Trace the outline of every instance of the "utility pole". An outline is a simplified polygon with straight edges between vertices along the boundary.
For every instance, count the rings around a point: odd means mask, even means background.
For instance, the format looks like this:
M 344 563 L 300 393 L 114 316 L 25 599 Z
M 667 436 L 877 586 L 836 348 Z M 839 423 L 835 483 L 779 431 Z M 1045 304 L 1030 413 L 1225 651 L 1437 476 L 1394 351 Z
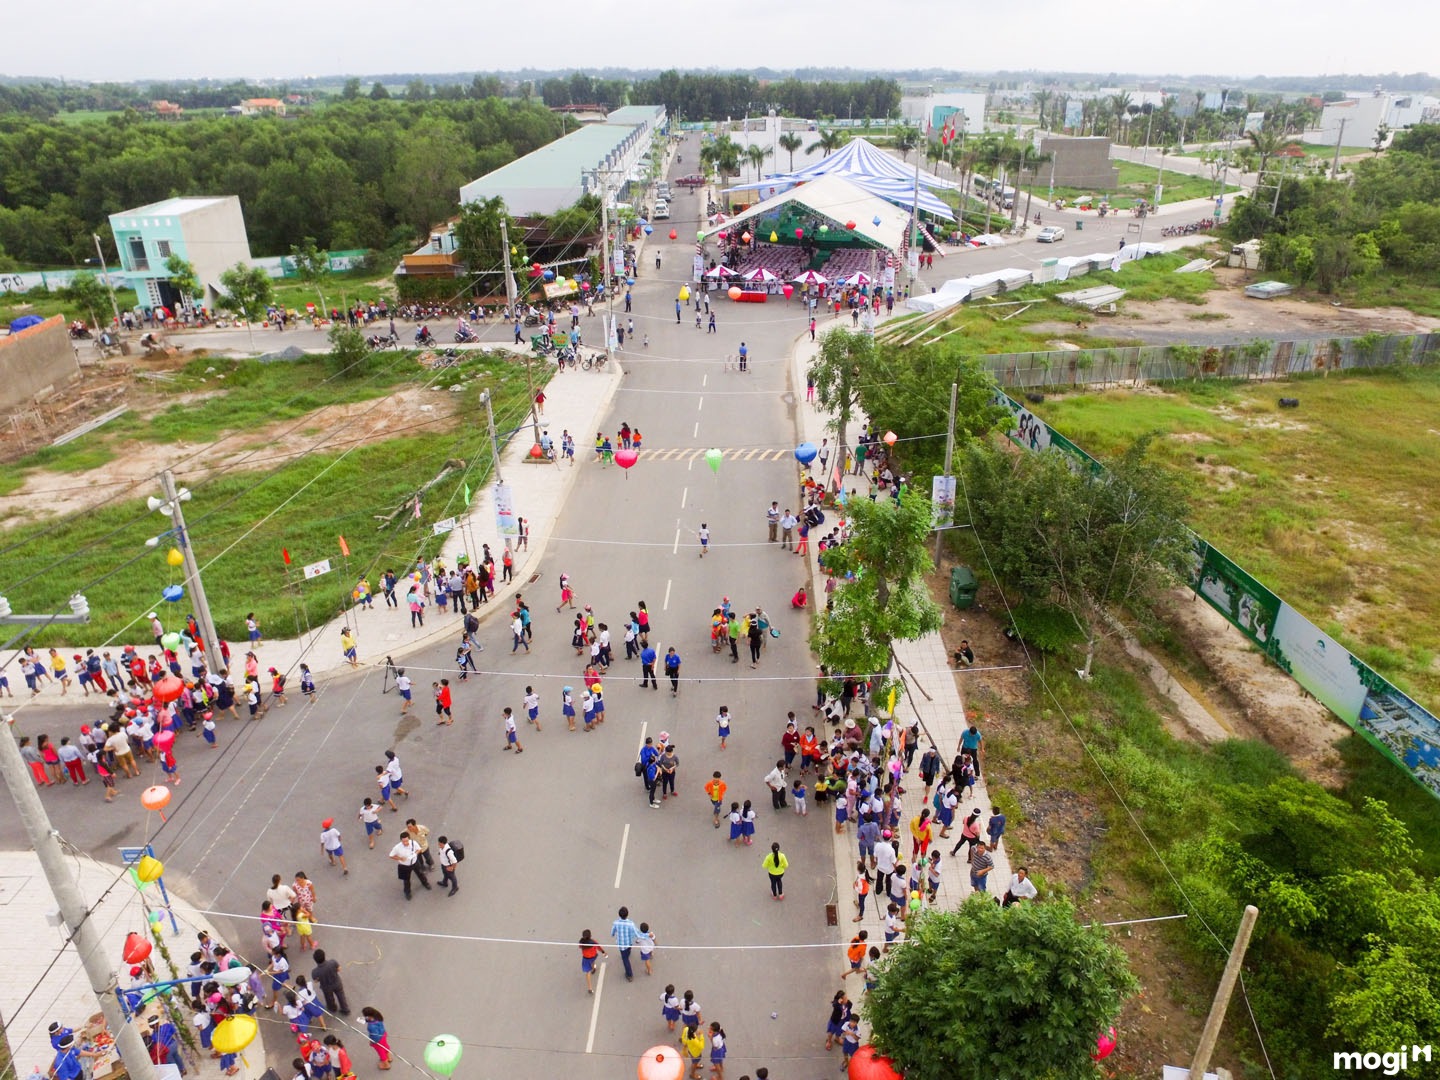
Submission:
M 109 279 L 108 270 L 101 246 L 101 242 L 98 234 L 92 234 L 99 262 L 110 298 L 115 321 L 115 328 L 118 335 L 122 325 L 113 286 Z M 1338 146 L 1337 148 L 1337 161 L 1338 159 Z
M 951 390 L 945 457 L 942 469 L 942 477 L 949 477 L 951 473 L 954 449 L 955 418 L 957 405 L 958 383 L 952 383 Z M 937 528 L 936 533 L 934 560 L 938 566 L 940 560 L 943 535 L 943 530 Z
M 1286 165 L 1288 162 L 1282 160 L 1279 177 L 1275 181 L 1275 192 L 1272 204 L 1272 208 L 1271 212 L 1273 218 L 1278 212 L 1278 203 L 1283 183 Z
M 616 278 L 613 253 L 621 249 L 619 236 L 612 242 L 609 231 L 608 203 L 609 193 L 609 173 L 605 172 L 596 174 L 601 177 L 602 227 L 601 239 L 602 251 L 602 279 L 613 284 L 606 288 L 606 312 L 602 319 L 607 361 L 614 362 L 614 348 L 612 336 L 614 332 L 614 293 L 620 286 L 614 283 Z M 619 276 L 621 285 L 625 282 L 623 271 Z
M 496 483 L 504 483 L 501 471 L 501 461 L 499 444 L 495 428 L 491 396 L 489 390 L 483 390 L 481 396 L 481 401 L 485 406 L 488 437 L 492 451 Z
M 6 730 L 0 734 L 0 771 L 11 794 L 31 845 L 35 850 L 72 942 L 80 959 L 131 1080 L 156 1080 L 156 1071 L 143 1042 L 138 1025 L 129 1021 L 120 1007 L 116 971 L 107 961 L 100 931 L 73 876 L 73 869 L 61 848 L 57 833 L 53 827 L 8 725 L 14 718 L 7 717 Z
M 507 218 L 503 213 L 500 218 L 500 226 L 502 245 L 502 257 L 505 267 L 505 283 L 507 303 L 513 314 L 516 301 L 516 288 L 510 256 L 510 249 Z M 540 432 L 531 364 L 535 353 L 531 350 L 525 353 L 522 361 L 527 380 L 534 443 L 538 444 L 540 440 Z
M 218 670 L 222 662 L 218 638 L 183 515 L 182 502 L 190 497 L 190 491 L 176 488 L 173 473 L 168 469 L 163 471 L 160 478 L 165 501 L 161 502 L 152 498 L 148 501 L 151 510 L 162 510 L 170 515 L 176 543 L 182 554 L 185 578 L 192 600 L 208 664 L 212 670 Z
M 1208 1017 L 1201 1034 L 1200 1041 L 1189 1071 L 1190 1080 L 1202 1080 L 1210 1063 L 1233 991 L 1238 980 L 1246 951 L 1258 916 L 1258 909 L 1253 905 L 1247 905 Z
M 1341 149 L 1343 142 L 1343 133 L 1348 118 L 1341 118 L 1332 163 L 1331 180 L 1338 178 L 1339 161 Z

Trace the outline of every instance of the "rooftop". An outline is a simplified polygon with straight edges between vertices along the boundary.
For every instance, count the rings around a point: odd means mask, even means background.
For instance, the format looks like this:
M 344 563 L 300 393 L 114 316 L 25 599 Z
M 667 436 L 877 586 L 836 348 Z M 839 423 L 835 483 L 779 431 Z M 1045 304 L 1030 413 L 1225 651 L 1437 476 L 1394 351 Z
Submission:
M 462 190 L 462 199 L 472 201 L 499 190 L 564 188 L 579 184 L 582 171 L 594 169 L 634 131 L 636 123 L 607 123 L 584 126 L 466 185 Z M 518 205 L 510 208 L 512 213 L 523 214 L 533 208 Z
M 658 105 L 628 105 L 615 110 L 606 115 L 606 124 L 621 124 L 638 125 L 654 119 L 657 114 L 663 107 Z
M 223 203 L 225 197 L 175 197 L 141 207 L 119 211 L 111 216 L 139 217 L 176 216 Z

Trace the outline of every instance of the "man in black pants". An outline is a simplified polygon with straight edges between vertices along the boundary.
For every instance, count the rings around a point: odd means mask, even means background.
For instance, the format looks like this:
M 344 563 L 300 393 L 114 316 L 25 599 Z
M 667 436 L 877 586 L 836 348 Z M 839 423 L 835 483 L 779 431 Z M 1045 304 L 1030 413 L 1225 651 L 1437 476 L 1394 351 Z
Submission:
M 764 781 L 772 796 L 772 807 L 776 810 L 781 810 L 787 807 L 786 798 L 786 766 L 784 760 L 776 760 L 775 767 L 765 776 Z
M 402 832 L 398 843 L 393 847 L 389 857 L 397 863 L 398 874 L 403 885 L 404 895 L 408 902 L 411 898 L 411 877 L 417 877 L 428 892 L 431 888 L 424 867 L 420 860 L 420 851 L 407 832 Z
M 312 979 L 320 988 L 323 994 L 327 1011 L 343 1016 L 350 1013 L 342 981 L 340 977 L 340 966 L 337 961 L 327 959 L 326 953 L 322 948 L 314 951 L 315 966 L 312 972 Z

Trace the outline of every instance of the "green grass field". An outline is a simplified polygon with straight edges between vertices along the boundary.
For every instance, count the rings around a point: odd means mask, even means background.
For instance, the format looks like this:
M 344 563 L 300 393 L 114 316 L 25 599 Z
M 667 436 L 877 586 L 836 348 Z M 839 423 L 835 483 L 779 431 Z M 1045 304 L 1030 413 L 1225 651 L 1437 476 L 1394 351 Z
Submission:
M 1440 491 L 1435 482 L 1435 418 L 1440 415 L 1440 366 L 1304 377 L 1279 384 L 1198 383 L 1172 387 L 1168 392 L 1068 394 L 1035 407 L 1045 420 L 1086 449 L 1101 456 L 1114 453 L 1145 432 L 1162 433 L 1153 453 L 1190 481 L 1195 529 L 1385 676 L 1432 708 L 1440 704 L 1440 626 L 1433 617 L 1440 608 Z M 1280 411 L 1275 403 L 1280 395 L 1299 397 L 1301 409 Z
M 88 322 L 91 314 L 72 302 L 64 299 L 56 292 L 33 292 L 22 294 L 0 293 L 0 325 L 6 325 L 22 315 L 33 314 L 46 318 L 56 314 L 64 314 L 68 320 L 82 319 Z M 127 289 L 116 289 L 115 294 L 116 305 L 123 311 L 134 307 L 137 301 L 135 291 Z M 102 324 L 109 324 L 114 316 L 107 302 L 104 308 L 93 313 L 95 318 Z
M 219 631 L 234 641 L 243 636 L 243 617 L 251 609 L 276 637 L 294 633 L 296 617 L 280 552 L 288 547 L 295 566 L 329 557 L 339 572 L 299 587 L 310 623 L 322 622 L 336 611 L 353 584 L 341 568 L 337 536 L 345 535 L 351 551 L 350 567 L 355 575 L 401 566 L 439 543 L 429 535 L 429 523 L 462 510 L 464 486 L 477 493 L 489 477 L 491 461 L 483 426 L 453 418 L 417 419 L 395 437 L 360 446 L 335 431 L 335 446 L 263 469 L 189 476 L 179 467 L 176 480 L 195 491 L 186 512 Z M 84 590 L 93 610 L 85 641 L 134 637 L 134 620 L 159 603 L 160 589 L 180 578 L 165 562 L 166 543 L 149 550 L 143 543 L 166 525 L 134 498 L 70 517 L 57 529 L 53 521 L 20 524 L 0 535 L 12 573 L 5 593 L 17 611 L 61 610 L 70 592 Z M 170 441 L 283 418 L 297 418 L 322 405 L 379 396 L 396 387 L 424 382 L 411 361 L 396 369 L 381 366 L 373 379 L 323 381 L 324 358 L 296 364 L 235 363 L 226 373 L 240 382 L 221 396 L 170 408 L 149 422 L 130 415 L 67 446 L 33 455 L 30 468 L 87 467 L 124 452 L 128 439 Z M 527 413 L 528 395 L 523 369 L 498 361 L 474 360 L 442 376 L 447 383 L 473 374 L 494 392 L 497 427 L 509 428 Z M 375 515 L 392 512 L 451 458 L 466 462 L 424 496 L 421 523 L 402 513 L 392 527 L 379 531 Z M 76 640 L 75 629 L 62 627 L 34 636 L 36 646 Z M 205 360 L 188 366 L 185 378 L 198 380 Z M 171 622 L 190 609 L 184 600 L 172 608 Z
M 1106 199 L 1115 209 L 1127 209 L 1134 206 L 1139 199 L 1153 200 L 1155 183 L 1159 174 L 1157 154 L 1154 165 L 1142 165 L 1127 161 L 1117 161 L 1119 186 L 1116 191 L 1108 193 L 1102 190 L 1061 187 L 1054 188 L 1054 197 L 1073 201 L 1086 195 Z M 1212 198 L 1218 186 L 1208 177 L 1183 174 L 1166 169 L 1162 177 L 1164 186 L 1162 202 L 1166 204 L 1197 198 Z M 1047 197 L 1049 193 L 1048 185 L 1035 185 L 1036 200 Z M 1228 185 L 1225 190 L 1228 195 L 1239 190 L 1234 185 Z
M 368 284 L 386 277 L 383 271 L 361 269 L 332 274 L 320 286 L 327 307 L 343 307 L 358 300 L 378 301 L 383 295 L 392 306 L 395 302 L 394 286 L 388 283 L 384 288 Z M 296 278 L 287 278 L 271 281 L 277 304 L 282 304 L 288 309 L 302 311 L 306 303 L 320 304 L 316 288 Z

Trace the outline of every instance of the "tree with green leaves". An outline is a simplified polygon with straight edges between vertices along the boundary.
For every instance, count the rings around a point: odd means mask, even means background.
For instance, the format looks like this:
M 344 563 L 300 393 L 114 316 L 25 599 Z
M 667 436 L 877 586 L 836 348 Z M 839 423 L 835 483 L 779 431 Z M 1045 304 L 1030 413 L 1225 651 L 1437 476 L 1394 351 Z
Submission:
M 343 323 L 336 323 L 329 331 L 327 335 L 331 348 L 328 358 L 331 367 L 339 377 L 356 378 L 365 373 L 370 352 L 364 333 Z
M 74 310 L 88 315 L 90 324 L 99 330 L 105 322 L 98 315 L 109 308 L 109 294 L 107 288 L 94 273 L 83 271 L 75 274 L 64 291 L 65 298 L 74 306 Z
M 772 153 L 771 149 L 752 143 L 745 147 L 745 156 L 754 170 L 756 183 L 760 180 L 760 171 L 766 158 Z
M 786 150 L 789 155 L 789 170 L 794 172 L 794 153 L 803 147 L 804 141 L 801 135 L 796 132 L 787 132 L 780 135 L 777 141 L 780 148 Z
M 839 470 L 843 475 L 848 446 L 848 426 L 860 403 L 863 384 L 866 378 L 873 379 L 879 355 L 872 335 L 836 328 L 821 339 L 821 347 L 810 364 L 807 373 L 815 386 L 817 405 L 821 410 L 834 416 L 831 426 L 836 433 Z
M 220 274 L 220 282 L 223 292 L 217 306 L 245 320 L 252 350 L 254 348 L 253 323 L 263 318 L 274 299 L 273 287 L 268 275 L 264 269 L 238 262 Z
M 331 274 L 329 252 L 319 250 L 313 237 L 305 236 L 300 245 L 292 245 L 290 249 L 290 257 L 295 266 L 297 276 L 315 290 L 319 303 L 319 311 L 323 316 L 327 310 L 323 289 L 324 283 Z
M 743 153 L 741 147 L 730 138 L 728 134 L 723 134 L 714 139 L 705 141 L 701 147 L 700 156 L 702 167 L 717 174 L 718 178 L 723 182 L 726 176 L 739 175 Z
M 1096 1075 L 1093 1059 L 1097 1036 L 1114 1022 L 1126 1000 L 1139 989 L 1124 952 L 1101 927 L 1079 923 L 1076 910 L 1067 901 L 1025 902 L 1001 909 L 990 896 L 973 895 L 957 910 L 928 912 L 908 923 L 905 943 L 870 968 L 876 984 L 865 998 L 863 1012 L 872 1029 L 872 1041 L 909 1080 L 989 1080 L 996 1077 L 1029 1077 L 1038 1080 L 1088 1080 Z
M 811 641 L 819 660 L 832 675 L 876 679 L 875 700 L 882 700 L 893 684 L 888 674 L 893 664 L 893 643 L 897 640 L 914 640 L 939 629 L 943 618 L 926 587 L 925 576 L 934 568 L 925 543 L 934 523 L 929 493 L 921 494 L 904 485 L 900 498 L 850 499 L 844 508 L 851 533 L 844 544 L 825 551 L 826 569 L 844 583 L 835 588 Z
M 1081 678 L 1089 678 L 1097 640 L 1112 634 L 1110 616 L 1124 607 L 1141 621 L 1149 621 L 1153 601 L 1185 571 L 1192 536 L 1184 525 L 1188 507 L 1176 475 L 1146 457 L 1152 437 L 1145 435 L 1105 468 L 1094 467 L 1062 452 L 1007 453 L 992 446 L 971 446 L 962 468 L 976 536 L 987 546 L 990 561 L 1001 578 L 1018 586 L 1027 596 L 1056 604 L 1067 611 L 1085 637 L 1086 652 Z
M 895 128 L 892 138 L 892 144 L 901 154 L 903 159 L 908 160 L 908 154 L 920 144 L 923 137 L 919 128 L 911 124 L 901 124 Z
M 350 101 L 356 100 L 360 97 L 361 91 L 361 83 L 359 77 L 349 77 L 344 83 L 341 96 L 343 100 Z
M 808 152 L 814 153 L 817 149 L 827 155 L 831 154 L 846 144 L 850 138 L 849 134 L 838 129 L 828 128 L 821 131 L 816 141 L 808 147 Z
M 941 344 L 903 347 L 886 343 L 877 347 L 885 377 L 866 379 L 861 386 L 860 401 L 878 430 L 893 430 L 903 438 L 917 437 L 905 445 L 904 475 L 926 478 L 951 472 L 951 464 L 944 461 L 944 439 L 932 437 L 947 430 L 950 385 L 958 386 L 955 425 L 957 448 L 1005 428 L 1010 422 L 1010 412 L 997 401 L 997 383 L 982 361 Z
M 164 265 L 171 285 L 184 297 L 193 302 L 199 299 L 203 300 L 202 289 L 194 265 L 177 253 L 172 253 L 166 260 Z
M 504 272 L 507 260 L 519 283 L 524 281 L 528 262 L 528 254 L 515 222 L 508 214 L 503 198 L 496 195 L 486 200 L 464 204 L 454 227 L 457 254 L 466 267 L 474 290 L 481 295 L 503 295 L 505 291 Z M 510 250 L 506 250 L 501 230 L 502 219 L 510 232 Z

